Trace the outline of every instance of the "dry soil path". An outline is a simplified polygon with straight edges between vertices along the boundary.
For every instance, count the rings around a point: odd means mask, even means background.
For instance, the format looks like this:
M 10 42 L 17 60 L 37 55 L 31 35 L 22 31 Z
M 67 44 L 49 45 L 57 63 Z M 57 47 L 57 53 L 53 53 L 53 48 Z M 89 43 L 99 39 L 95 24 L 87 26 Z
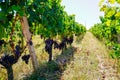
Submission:
M 74 55 L 74 60 L 69 63 L 71 64 L 68 64 L 66 69 L 63 73 L 62 78 L 61 76 L 61 80 L 120 80 L 120 79 L 116 73 L 117 73 L 116 69 L 115 68 L 114 60 L 110 59 L 108 53 L 109 55 L 109 52 L 105 46 L 105 45 L 100 42 L 92 33 L 88 32 L 87 32 L 81 42 L 82 43 L 77 44 L 73 44 L 77 49 L 76 53 Z

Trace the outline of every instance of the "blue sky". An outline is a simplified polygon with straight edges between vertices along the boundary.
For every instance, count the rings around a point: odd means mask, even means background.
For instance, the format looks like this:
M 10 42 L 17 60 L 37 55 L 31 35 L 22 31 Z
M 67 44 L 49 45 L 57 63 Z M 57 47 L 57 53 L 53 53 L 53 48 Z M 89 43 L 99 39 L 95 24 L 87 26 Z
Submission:
M 100 22 L 99 17 L 99 16 L 103 14 L 103 13 L 98 10 L 100 10 L 98 5 L 100 0 L 62 0 L 62 5 L 66 6 L 65 7 L 65 12 L 66 10 L 68 14 L 75 14 L 76 16 L 76 21 L 83 24 L 84 25 L 86 25 L 87 29 L 88 29 L 96 23 L 99 23 Z

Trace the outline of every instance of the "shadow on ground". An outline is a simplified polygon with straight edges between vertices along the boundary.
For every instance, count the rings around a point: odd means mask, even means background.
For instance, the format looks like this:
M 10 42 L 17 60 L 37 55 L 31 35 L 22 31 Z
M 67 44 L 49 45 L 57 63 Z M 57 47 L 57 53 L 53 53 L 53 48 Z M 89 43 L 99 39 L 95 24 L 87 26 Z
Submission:
M 63 72 L 66 68 L 66 66 L 69 62 L 70 64 L 70 61 L 72 61 L 74 56 L 75 48 L 73 47 L 69 47 L 65 50 L 64 50 L 62 54 L 55 57 L 57 58 L 52 61 L 48 63 L 49 62 L 47 62 L 40 64 L 40 65 L 39 69 L 35 72 L 34 72 L 30 75 L 23 79 L 24 80 L 60 80 Z

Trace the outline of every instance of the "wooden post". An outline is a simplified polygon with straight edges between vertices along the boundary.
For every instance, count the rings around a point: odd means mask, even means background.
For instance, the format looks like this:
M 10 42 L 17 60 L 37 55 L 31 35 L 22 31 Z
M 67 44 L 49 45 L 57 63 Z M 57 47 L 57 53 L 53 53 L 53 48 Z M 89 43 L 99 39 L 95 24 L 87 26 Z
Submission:
M 26 15 L 25 17 L 24 15 L 21 19 L 21 21 L 22 31 L 26 40 L 26 41 L 28 44 L 28 48 L 32 59 L 32 63 L 34 70 L 37 70 L 38 68 L 38 63 L 35 51 L 33 44 L 32 45 L 30 44 L 29 43 L 31 40 L 32 42 L 31 38 L 31 34 L 29 30 L 29 25 L 27 19 Z

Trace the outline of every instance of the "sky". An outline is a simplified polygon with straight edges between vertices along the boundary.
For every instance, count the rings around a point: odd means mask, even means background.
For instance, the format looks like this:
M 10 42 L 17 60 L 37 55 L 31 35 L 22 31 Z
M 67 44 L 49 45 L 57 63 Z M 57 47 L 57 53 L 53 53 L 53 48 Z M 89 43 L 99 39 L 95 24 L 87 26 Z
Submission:
M 62 0 L 62 5 L 66 6 L 65 7 L 65 12 L 66 10 L 68 14 L 75 14 L 76 15 L 75 19 L 76 17 L 76 21 L 86 26 L 87 30 L 88 29 L 96 23 L 99 23 L 100 21 L 99 16 L 104 14 L 98 10 L 100 10 L 100 9 L 98 5 L 100 0 Z

